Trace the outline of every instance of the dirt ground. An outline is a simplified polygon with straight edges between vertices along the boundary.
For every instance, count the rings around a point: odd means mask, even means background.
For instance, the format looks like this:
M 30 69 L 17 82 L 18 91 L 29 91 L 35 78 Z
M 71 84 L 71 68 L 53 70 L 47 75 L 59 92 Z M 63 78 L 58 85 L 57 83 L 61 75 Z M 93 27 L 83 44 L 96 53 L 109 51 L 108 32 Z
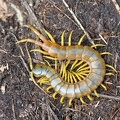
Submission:
M 64 1 L 65 0 L 4 0 L 0 0 L 0 120 L 120 120 L 120 6 L 120 1 L 118 0 L 109 0 L 66 0 L 66 3 L 70 6 L 66 7 Z M 93 101 L 89 101 L 86 97 L 84 99 L 88 104 L 82 105 L 79 99 L 75 99 L 72 106 L 68 107 L 67 98 L 65 104 L 60 104 L 60 95 L 56 101 L 51 97 L 52 93 L 48 96 L 43 92 L 34 84 L 30 78 L 29 73 L 29 61 L 25 46 L 25 44 L 16 45 L 17 41 L 23 38 L 32 38 L 37 39 L 36 35 L 32 31 L 24 26 L 29 23 L 35 26 L 40 32 L 44 33 L 42 28 L 44 28 L 52 34 L 55 39 L 57 43 L 60 43 L 60 37 L 62 32 L 66 30 L 65 40 L 67 44 L 68 39 L 67 38 L 71 30 L 74 30 L 72 37 L 72 44 L 76 44 L 80 37 L 86 32 L 90 35 L 85 38 L 82 44 L 85 45 L 91 45 L 90 41 L 94 41 L 94 43 L 99 43 L 106 44 L 106 46 L 97 48 L 98 51 L 106 51 L 110 52 L 113 56 L 104 55 L 105 62 L 113 66 L 117 70 L 117 74 L 114 76 L 109 76 L 105 77 L 104 82 L 108 90 L 104 91 L 100 86 L 96 91 L 101 94 L 99 98 L 95 97 Z M 32 55 L 35 60 L 42 60 L 41 54 L 33 53 Z M 28 49 L 32 49 L 36 46 L 33 44 L 28 44 Z M 107 70 L 113 72 L 109 67 Z M 73 14 L 70 13 L 72 9 Z M 76 21 L 75 16 L 77 19 Z M 82 26 L 81 28 L 80 23 Z

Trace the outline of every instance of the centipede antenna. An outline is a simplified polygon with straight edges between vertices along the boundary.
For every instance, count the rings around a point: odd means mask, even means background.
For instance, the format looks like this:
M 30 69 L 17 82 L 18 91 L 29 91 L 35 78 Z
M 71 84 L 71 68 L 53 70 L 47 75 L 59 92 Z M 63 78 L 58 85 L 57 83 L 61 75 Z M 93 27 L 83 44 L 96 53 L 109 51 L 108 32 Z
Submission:
M 100 84 L 102 88 L 104 88 L 105 91 L 107 91 L 107 90 L 106 86 L 101 83 L 102 84 Z
M 82 99 L 84 98 L 80 97 L 80 102 L 81 100 L 82 104 L 86 104 L 86 102 Z
M 42 91 L 49 96 L 41 87 L 37 84 L 33 76 L 33 74 L 34 73 L 30 72 L 30 76 L 34 84 Z
M 30 70 L 34 69 L 33 68 L 32 59 L 28 49 L 27 44 L 25 44 L 27 53 L 29 58 L 30 64 L 29 63 L 30 67 Z
M 50 90 L 51 88 L 52 90 L 52 86 L 49 86 L 46 90 L 49 94 Z
M 57 99 L 56 96 L 58 93 L 59 92 L 54 92 L 53 97 L 55 99 Z
M 107 76 L 116 76 L 112 73 L 108 73 L 104 74 Z
M 27 39 L 23 39 L 21 40 L 16 42 L 16 44 L 18 44 L 24 42 L 28 42 L 33 43 L 39 46 L 42 46 L 43 44 L 43 43 L 37 40 L 36 40 L 29 38 L 25 38 Z
M 71 41 L 73 30 L 72 30 L 69 35 L 69 36 L 68 40 L 69 38 L 68 45 L 69 46 L 71 46 Z
M 63 104 L 64 102 L 64 96 L 62 96 L 60 100 L 60 103 Z
M 57 43 L 56 42 L 52 36 L 48 31 L 43 28 L 44 31 L 48 36 L 53 43 Z
M 117 73 L 116 69 L 112 66 L 108 64 L 106 64 L 106 67 L 108 67 L 115 71 Z
M 49 53 L 40 49 L 32 49 L 34 50 L 30 50 L 30 52 L 39 52 L 45 55 L 49 55 Z
M 31 29 L 42 41 L 47 42 L 47 39 L 41 34 L 40 33 L 37 29 L 35 29 L 32 25 L 28 24 L 27 27 Z
M 91 48 L 95 48 L 99 46 L 107 46 L 103 44 L 95 44 L 91 46 Z
M 94 98 L 89 95 L 87 95 L 87 96 L 90 101 L 94 100 L 92 99 Z
M 72 104 L 73 98 L 70 98 L 69 101 L 69 106 L 73 105 Z
M 86 35 L 87 34 L 83 34 L 78 43 L 78 45 L 82 45 L 81 44 L 83 40 Z
M 104 52 L 99 54 L 103 55 L 107 55 L 105 54 L 109 55 L 113 55 L 109 52 Z
M 94 94 L 98 97 L 99 97 L 99 95 L 96 90 L 94 90 Z
M 61 38 L 61 46 L 64 46 L 64 41 L 65 29 L 62 33 Z

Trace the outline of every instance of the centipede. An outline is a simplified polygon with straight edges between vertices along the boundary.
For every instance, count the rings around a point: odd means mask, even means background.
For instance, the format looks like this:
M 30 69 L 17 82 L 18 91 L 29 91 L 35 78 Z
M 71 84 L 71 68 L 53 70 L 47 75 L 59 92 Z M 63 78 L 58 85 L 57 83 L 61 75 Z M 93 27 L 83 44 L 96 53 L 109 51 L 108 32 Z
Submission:
M 57 44 L 52 36 L 49 32 L 44 29 L 45 32 L 48 36 L 50 40 L 47 40 L 45 36 L 42 35 L 39 31 L 29 24 L 28 23 L 28 28 L 29 28 L 38 36 L 40 40 L 35 40 L 31 38 L 26 38 L 19 41 L 16 43 L 28 42 L 33 43 L 41 47 L 43 49 L 34 49 L 30 51 L 35 51 L 39 52 L 43 54 L 45 58 L 50 59 L 57 61 L 57 60 L 62 61 L 67 60 L 67 62 L 66 63 L 62 62 L 61 68 L 59 72 L 58 72 L 50 66 L 44 65 L 46 64 L 41 63 L 36 67 L 32 68 L 31 73 L 32 80 L 35 81 L 33 75 L 36 77 L 44 76 L 44 79 L 40 79 L 40 83 L 45 83 L 49 81 L 50 85 L 47 89 L 47 93 L 50 89 L 54 89 L 53 98 L 56 99 L 56 95 L 59 94 L 62 96 L 60 100 L 61 103 L 63 103 L 65 97 L 69 98 L 69 105 L 72 105 L 72 102 L 74 98 L 79 98 L 82 103 L 85 103 L 83 99 L 83 96 L 87 96 L 90 100 L 92 100 L 92 96 L 91 98 L 90 93 L 94 91 L 95 94 L 98 98 L 98 94 L 96 90 L 98 86 L 102 85 L 101 86 L 106 90 L 106 87 L 102 83 L 104 79 L 105 75 L 114 75 L 114 74 L 110 72 L 106 73 L 106 67 L 110 68 L 114 71 L 117 72 L 115 68 L 112 66 L 108 64 L 107 65 L 102 57 L 102 55 L 106 54 L 110 55 L 112 54 L 108 52 L 104 52 L 100 53 L 96 50 L 95 51 L 94 47 L 101 46 L 106 46 L 102 44 L 96 44 L 89 47 L 90 46 L 85 46 L 81 45 L 83 39 L 85 35 L 82 36 L 79 41 L 77 45 L 71 45 L 71 41 L 72 31 L 69 36 L 68 46 L 64 46 L 64 39 L 65 31 L 62 33 L 61 38 L 61 45 Z M 67 70 L 67 66 L 69 65 L 71 61 L 73 61 L 69 71 Z M 54 65 L 57 66 L 57 64 Z

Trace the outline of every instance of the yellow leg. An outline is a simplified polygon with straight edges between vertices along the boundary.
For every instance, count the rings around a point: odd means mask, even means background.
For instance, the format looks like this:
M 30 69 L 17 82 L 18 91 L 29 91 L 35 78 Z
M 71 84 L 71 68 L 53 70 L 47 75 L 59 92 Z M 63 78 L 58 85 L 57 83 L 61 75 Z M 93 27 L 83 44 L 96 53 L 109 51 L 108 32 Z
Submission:
M 50 39 L 53 43 L 56 43 L 53 37 L 52 36 L 47 30 L 43 29 Z
M 70 98 L 69 101 L 69 106 L 73 105 L 72 104 L 73 98 Z
M 78 60 L 75 60 L 70 69 L 71 72 L 77 63 L 78 61 Z
M 47 65 L 51 67 L 51 65 L 47 60 L 43 60 L 47 63 Z
M 102 88 L 104 88 L 105 91 L 107 91 L 107 90 L 106 86 L 101 83 L 102 84 L 100 84 Z
M 71 72 L 70 72 L 73 79 L 74 83 L 77 83 L 77 81 L 74 74 Z
M 90 101 L 94 100 L 92 99 L 94 98 L 89 95 L 87 95 L 87 96 Z
M 86 63 L 85 63 L 76 70 L 78 71 L 83 68 L 89 65 Z
M 78 43 L 78 45 L 82 45 L 81 44 L 83 40 L 86 35 L 87 34 L 83 34 L 83 35 L 80 39 Z
M 42 78 L 40 78 L 37 82 L 38 84 L 39 82 L 41 86 L 44 82 L 45 85 L 45 83 L 49 83 L 49 79 L 48 79 L 44 77 Z
M 112 73 L 108 73 L 104 74 L 107 76 L 116 76 Z
M 70 83 L 71 83 L 70 79 L 70 75 L 68 71 L 67 76 L 67 82 Z
M 73 73 L 69 72 L 70 79 L 70 83 L 74 83 L 73 80 L 72 74 Z
M 64 66 L 64 65 L 63 61 L 61 66 L 60 73 L 61 77 L 63 72 Z
M 107 64 L 106 63 L 106 67 L 108 67 L 115 71 L 117 73 L 116 69 L 112 66 Z
M 104 52 L 99 54 L 103 55 L 107 55 L 105 54 L 109 55 L 113 55 L 109 52 Z
M 69 37 L 68 46 L 71 46 L 71 39 L 73 31 L 71 31 Z
M 30 50 L 30 52 L 39 52 L 45 55 L 49 55 L 49 53 L 40 49 L 32 49 L 34 50 Z
M 81 100 L 82 104 L 86 104 L 86 102 L 82 99 L 84 98 L 80 97 L 80 102 Z
M 52 89 L 52 86 L 49 86 L 46 90 L 47 92 L 51 92 L 48 90 Z
M 53 60 L 59 60 L 57 58 L 49 56 L 42 56 L 45 58 Z
M 76 63 L 72 69 L 74 69 L 83 63 L 82 59 L 80 62 Z
M 78 79 L 79 80 L 81 81 L 82 80 L 78 75 L 77 73 L 72 71 L 72 72 Z
M 55 92 L 53 95 L 53 98 L 56 99 L 57 99 L 56 96 L 58 93 L 59 92 Z
M 103 44 L 95 44 L 90 47 L 93 48 L 100 46 L 107 46 Z
M 79 70 L 76 70 L 76 72 L 80 72 L 85 70 L 89 70 L 90 69 L 89 65 L 88 67 L 83 68 Z
M 62 96 L 60 100 L 60 103 L 63 104 L 64 102 L 64 96 Z
M 61 36 L 61 46 L 64 46 L 64 40 L 65 30 L 64 30 Z
M 94 90 L 94 93 L 98 98 L 99 96 L 96 90 Z

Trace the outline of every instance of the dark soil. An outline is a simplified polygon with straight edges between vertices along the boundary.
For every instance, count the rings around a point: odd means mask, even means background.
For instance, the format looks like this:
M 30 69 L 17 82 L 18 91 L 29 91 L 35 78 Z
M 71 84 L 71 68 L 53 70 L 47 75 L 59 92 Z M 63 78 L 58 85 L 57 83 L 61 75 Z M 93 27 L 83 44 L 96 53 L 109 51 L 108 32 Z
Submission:
M 83 36 L 83 31 L 76 22 L 71 14 L 65 6 L 61 0 L 25 0 L 6 0 L 4 4 L 6 4 L 7 9 L 3 15 L 0 19 L 0 89 L 1 87 L 0 96 L 0 120 L 120 120 L 120 56 L 120 11 L 117 10 L 114 3 L 110 0 L 73 0 L 66 0 L 67 3 L 90 36 L 95 43 L 101 43 L 105 44 L 105 42 L 100 38 L 99 33 L 104 38 L 107 44 L 105 47 L 98 47 L 98 51 L 109 51 L 113 56 L 104 55 L 105 62 L 113 66 L 117 70 L 117 74 L 115 76 L 111 76 L 105 77 L 104 82 L 108 90 L 104 91 L 100 86 L 97 90 L 102 96 L 98 98 L 94 96 L 94 101 L 90 102 L 85 96 L 84 100 L 88 101 L 86 105 L 82 105 L 79 99 L 75 99 L 71 107 L 68 106 L 68 99 L 64 100 L 67 101 L 64 105 L 60 104 L 60 95 L 56 101 L 51 97 L 42 92 L 31 80 L 29 74 L 29 61 L 25 46 L 25 44 L 16 45 L 16 41 L 20 40 L 23 38 L 37 38 L 32 31 L 23 26 L 29 23 L 33 25 L 43 33 L 42 28 L 44 28 L 52 34 L 55 39 L 57 43 L 60 43 L 60 36 L 63 31 L 66 30 L 66 43 L 68 42 L 67 37 L 70 31 L 74 30 L 72 38 L 72 44 L 76 44 L 79 39 L 82 34 Z M 41 60 L 41 54 L 32 54 L 34 59 Z M 83 45 L 91 45 L 86 36 Z M 33 44 L 28 44 L 28 49 L 31 49 L 35 47 Z M 117 4 L 120 6 L 119 0 L 116 0 Z M 2 9 L 0 13 L 2 16 Z M 19 13 L 20 11 L 21 15 Z

